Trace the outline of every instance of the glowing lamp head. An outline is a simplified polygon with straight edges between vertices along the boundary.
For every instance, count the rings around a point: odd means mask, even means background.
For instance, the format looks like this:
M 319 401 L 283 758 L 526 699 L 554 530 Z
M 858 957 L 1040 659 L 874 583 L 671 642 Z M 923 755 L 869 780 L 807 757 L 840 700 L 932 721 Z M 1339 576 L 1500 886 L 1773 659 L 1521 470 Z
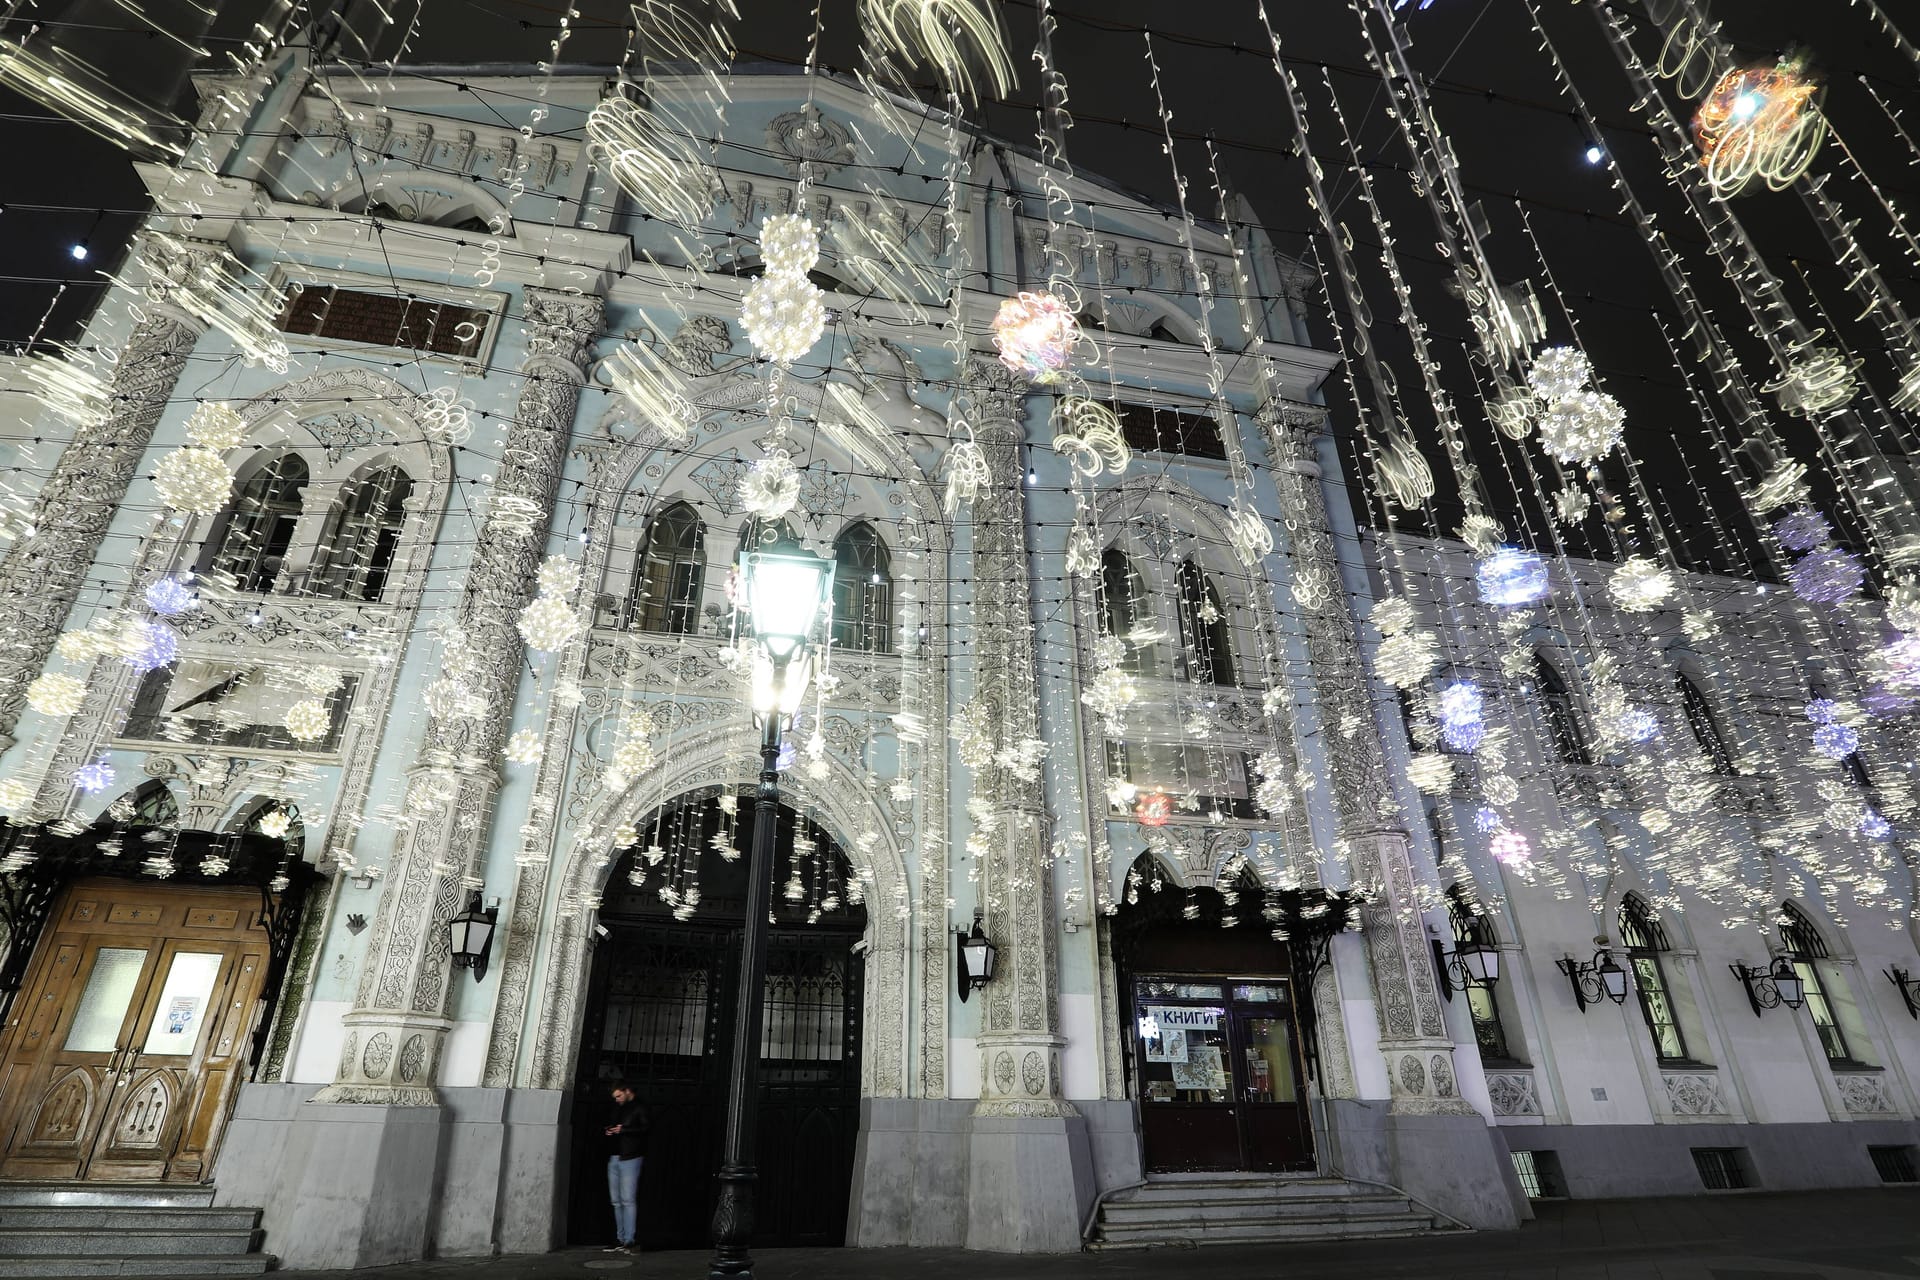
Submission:
M 835 566 L 830 560 L 805 550 L 789 535 L 782 534 L 777 540 L 741 554 L 739 581 L 744 587 L 744 600 L 753 637 L 776 662 L 785 662 L 810 640 L 830 590 Z
M 1584 153 L 1586 161 L 1589 165 L 1599 166 L 1605 158 L 1605 151 L 1599 144 L 1595 143 L 1587 145 Z

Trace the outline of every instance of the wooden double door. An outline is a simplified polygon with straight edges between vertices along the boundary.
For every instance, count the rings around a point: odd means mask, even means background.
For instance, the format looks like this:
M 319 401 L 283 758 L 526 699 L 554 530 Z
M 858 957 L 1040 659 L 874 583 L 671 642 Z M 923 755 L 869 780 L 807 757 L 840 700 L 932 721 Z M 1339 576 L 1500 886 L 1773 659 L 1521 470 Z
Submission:
M 1157 1172 L 1217 1170 L 1279 1171 L 1313 1169 L 1312 1139 L 1290 981 L 1283 976 L 1240 977 L 1171 974 L 1136 976 L 1132 981 L 1135 1062 L 1146 1169 Z
M 193 889 L 104 879 L 78 882 L 66 890 L 52 911 L 0 1042 L 0 1178 L 203 1181 L 207 1177 L 234 1090 L 243 1074 L 252 1033 L 261 1014 L 270 950 L 258 890 Z

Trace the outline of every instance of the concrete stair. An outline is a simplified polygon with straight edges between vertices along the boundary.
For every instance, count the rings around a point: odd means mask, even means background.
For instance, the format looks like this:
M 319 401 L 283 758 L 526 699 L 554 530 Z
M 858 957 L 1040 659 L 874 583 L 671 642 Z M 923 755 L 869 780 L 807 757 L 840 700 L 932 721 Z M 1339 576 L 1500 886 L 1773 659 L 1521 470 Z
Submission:
M 183 1276 L 204 1277 L 261 1275 L 272 1266 L 271 1256 L 258 1252 L 260 1210 L 212 1206 L 212 1187 L 174 1184 L 121 1184 L 69 1182 L 0 1182 L 0 1278 L 102 1276 L 137 1277 Z
M 1447 1229 L 1428 1211 L 1395 1192 L 1320 1176 L 1225 1173 L 1154 1176 L 1145 1186 L 1117 1192 L 1103 1203 L 1086 1248 L 1106 1250 L 1213 1244 L 1282 1243 L 1411 1236 Z

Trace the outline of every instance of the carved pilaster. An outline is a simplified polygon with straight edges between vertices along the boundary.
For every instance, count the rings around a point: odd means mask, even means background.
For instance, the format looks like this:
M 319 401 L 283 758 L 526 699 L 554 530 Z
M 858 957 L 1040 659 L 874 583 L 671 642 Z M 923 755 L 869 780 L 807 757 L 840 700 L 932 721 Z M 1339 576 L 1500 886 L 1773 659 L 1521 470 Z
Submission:
M 111 523 L 119 510 L 202 327 L 169 308 L 153 306 L 127 339 L 111 382 L 112 410 L 104 422 L 76 431 L 37 497 L 30 517 L 35 533 L 14 543 L 0 562 L 0 745 L 8 745 L 25 703 L 25 688 L 43 669 Z
M 408 784 L 409 826 L 398 834 L 372 930 L 354 1011 L 346 1019 L 361 1055 L 344 1054 L 336 1081 L 316 1101 L 414 1103 L 431 1086 L 448 1023 L 444 1016 L 451 974 L 446 925 L 471 887 L 477 887 L 499 780 L 497 764 L 519 682 L 522 648 L 515 621 L 533 594 L 537 570 L 549 536 L 554 499 L 585 375 L 586 352 L 604 309 L 600 298 L 528 289 L 526 296 L 527 351 L 521 393 L 458 610 L 465 642 L 446 664 L 481 704 L 474 717 L 433 717 Z M 418 1039 L 426 1074 L 408 1077 L 397 1057 L 397 1048 Z M 396 1047 L 393 1061 L 371 1052 L 376 1044 Z
M 1394 1111 L 1404 1113 L 1468 1113 L 1473 1109 L 1459 1096 L 1448 1035 L 1416 897 L 1410 843 L 1398 820 L 1355 624 L 1346 602 L 1317 458 L 1316 437 L 1325 425 L 1324 409 L 1271 400 L 1258 415 L 1267 433 L 1282 510 L 1290 513 L 1295 601 L 1303 620 L 1313 684 L 1318 698 L 1331 785 L 1354 881 L 1373 895 L 1360 913 L 1380 1026 L 1380 1048 L 1387 1061 Z
M 998 972 L 987 990 L 979 1046 L 982 1056 L 981 1114 L 1056 1116 L 1076 1114 L 1061 1095 L 1053 931 L 1048 829 L 1037 772 L 1004 764 L 1009 749 L 1038 739 L 1039 724 L 1021 447 L 1026 385 L 995 360 L 977 355 L 966 366 L 964 395 L 975 436 L 992 475 L 973 508 L 974 701 L 1002 758 L 975 771 L 974 794 L 990 802 L 995 830 L 988 832 L 984 871 L 987 928 L 999 952 Z

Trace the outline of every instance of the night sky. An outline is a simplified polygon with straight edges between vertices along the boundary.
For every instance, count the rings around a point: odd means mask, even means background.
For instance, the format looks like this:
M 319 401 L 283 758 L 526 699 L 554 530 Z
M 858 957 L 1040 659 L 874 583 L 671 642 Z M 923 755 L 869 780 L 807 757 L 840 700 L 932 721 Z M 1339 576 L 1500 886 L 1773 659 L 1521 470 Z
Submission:
M 1503 280 L 1530 279 L 1547 310 L 1553 340 L 1571 337 L 1519 220 L 1523 205 L 1607 388 L 1628 406 L 1628 445 L 1659 486 L 1677 550 L 1694 564 L 1750 568 L 1704 519 L 1698 489 L 1731 513 L 1731 485 L 1702 435 L 1652 314 L 1676 315 L 1645 248 L 1622 216 L 1605 174 L 1585 159 L 1587 143 L 1536 44 L 1522 0 L 1438 0 L 1403 14 L 1438 113 L 1491 226 L 1490 257 Z M 1127 0 L 1060 0 L 1055 52 L 1072 94 L 1068 156 L 1075 167 L 1166 202 L 1175 190 L 1148 75 L 1144 29 L 1151 30 L 1196 215 L 1216 214 L 1201 138 L 1214 135 L 1231 184 L 1246 194 L 1284 253 L 1306 255 L 1311 226 L 1300 158 L 1253 0 L 1174 4 Z M 1438 463 L 1438 447 L 1378 264 L 1378 244 L 1345 167 L 1317 64 L 1325 64 L 1392 218 L 1397 247 L 1464 413 L 1476 426 L 1476 455 L 1510 524 L 1521 518 L 1470 393 L 1464 307 L 1446 293 L 1431 222 L 1405 177 L 1407 157 L 1384 109 L 1384 91 L 1365 66 L 1356 15 L 1343 0 L 1268 0 L 1314 111 L 1313 140 L 1373 295 L 1376 335 L 1406 395 L 1415 430 Z M 66 337 L 98 292 L 97 269 L 114 267 L 146 199 L 125 154 L 34 105 L 0 93 L 0 127 L 11 149 L 0 234 L 0 342 L 26 340 L 66 281 L 45 336 Z M 1855 5 L 1746 0 L 1720 6 L 1725 36 L 1757 61 L 1805 45 L 1828 82 L 1827 112 L 1854 155 L 1897 205 L 1913 204 L 1914 159 L 1857 79 L 1865 74 L 1897 108 L 1912 109 L 1920 95 L 1914 67 Z M 1589 5 L 1550 0 L 1543 15 L 1588 102 L 1607 125 L 1602 141 L 1682 252 L 1758 385 L 1771 371 L 1703 239 L 1670 186 Z M 529 0 L 428 0 L 409 62 L 525 62 L 542 56 L 562 8 Z M 1793 194 L 1744 195 L 1735 206 L 1814 323 L 1800 280 L 1799 264 L 1880 387 L 1890 388 L 1821 236 Z M 813 9 L 795 0 L 740 0 L 744 17 L 734 30 L 744 59 L 795 64 L 804 58 Z M 1021 143 L 1034 135 L 1034 5 L 1018 0 L 1002 5 L 1021 84 L 1010 101 L 983 109 L 990 130 Z M 1887 220 L 1864 187 L 1842 174 L 1833 188 L 1861 225 L 1885 275 L 1909 307 L 1920 307 L 1915 264 L 1885 232 Z M 151 63 L 157 41 L 124 28 L 123 11 L 84 2 L 41 7 L 39 14 L 81 23 L 103 59 Z M 568 64 L 612 66 L 624 43 L 625 5 L 588 3 L 561 57 Z M 858 65 L 853 0 L 824 0 L 821 64 L 830 68 Z M 1830 143 L 1818 168 L 1839 171 L 1840 151 Z M 1437 511 L 1444 527 L 1459 516 L 1444 494 Z M 1314 316 L 1317 339 L 1331 346 L 1331 329 Z M 83 264 L 68 251 L 83 239 L 91 252 Z M 1327 385 L 1338 410 L 1343 394 L 1336 378 Z

